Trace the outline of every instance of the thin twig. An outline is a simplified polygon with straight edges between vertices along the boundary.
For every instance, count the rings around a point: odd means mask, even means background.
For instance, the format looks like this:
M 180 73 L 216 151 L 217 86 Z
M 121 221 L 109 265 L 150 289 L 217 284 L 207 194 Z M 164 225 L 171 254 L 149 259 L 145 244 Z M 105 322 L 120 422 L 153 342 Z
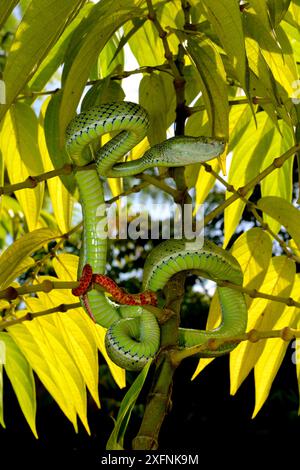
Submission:
M 247 98 L 240 98 L 236 99 L 230 100 L 228 102 L 229 106 L 232 106 L 249 104 L 249 99 Z M 199 106 L 189 107 L 188 109 L 189 115 L 190 115 L 207 110 L 205 105 L 201 105 Z M 252 99 L 252 103 L 255 104 L 262 104 L 260 105 L 267 104 L 268 104 L 272 101 L 268 98 L 260 97 L 253 97 Z
M 111 75 L 109 78 L 112 80 L 121 80 L 129 77 L 136 74 L 152 73 L 155 71 L 165 72 L 170 74 L 169 65 L 167 64 L 164 64 L 156 66 L 143 66 L 139 68 L 129 71 L 124 71 L 120 73 Z M 31 91 L 29 90 L 25 93 L 17 97 L 17 100 L 32 98 L 36 98 L 40 96 L 44 96 L 51 95 L 58 93 L 62 88 L 56 88 L 51 90 L 35 91 Z M 102 79 L 98 79 L 96 80 L 91 80 L 86 83 L 85 86 L 92 86 L 104 80 Z

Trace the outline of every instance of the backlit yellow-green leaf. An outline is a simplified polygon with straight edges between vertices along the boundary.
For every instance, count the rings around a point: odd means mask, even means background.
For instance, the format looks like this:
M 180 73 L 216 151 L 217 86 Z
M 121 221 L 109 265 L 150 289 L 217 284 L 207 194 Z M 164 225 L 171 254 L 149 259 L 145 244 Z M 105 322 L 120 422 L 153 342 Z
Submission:
M 47 184 L 57 224 L 62 233 L 68 232 L 70 228 L 72 215 L 73 201 L 71 196 L 59 177 L 55 177 L 47 180 Z M 45 173 L 54 169 L 52 162 L 49 155 L 45 139 L 44 128 L 44 120 L 41 112 L 40 117 L 38 131 L 38 140 L 43 166 L 43 170 Z M 42 111 L 43 113 L 44 108 L 43 106 Z
M 224 138 L 228 138 L 228 114 L 229 110 L 228 103 L 228 95 L 225 69 L 220 55 L 212 42 L 207 38 L 203 36 L 196 40 L 191 37 L 187 37 L 187 44 L 186 49 L 188 54 L 198 71 L 200 79 L 203 98 L 209 118 L 210 130 L 211 135 Z
M 289 296 L 294 282 L 295 272 L 295 263 L 285 256 L 278 256 L 272 258 L 267 272 L 263 282 L 260 287 L 260 291 L 273 295 L 287 297 Z M 231 394 L 235 394 L 241 384 L 255 365 L 263 349 L 263 342 L 260 341 L 256 343 L 242 342 L 231 354 L 232 358 L 231 377 Z M 261 298 L 254 298 L 248 309 L 248 323 L 247 330 L 249 331 L 254 328 L 260 330 L 271 330 L 284 309 L 284 304 Z
M 111 361 L 106 352 L 104 341 L 105 334 L 106 330 L 102 327 L 90 321 L 89 317 L 84 312 L 84 316 L 87 318 L 86 323 L 90 328 L 92 333 L 94 336 L 94 340 L 98 348 L 101 352 L 105 359 L 108 365 L 114 379 L 119 387 L 121 388 L 125 387 L 126 383 L 125 376 L 125 370 L 119 367 Z M 65 253 L 58 256 L 54 262 L 55 270 L 58 276 L 61 280 L 68 279 L 73 280 L 77 279 L 77 275 L 78 263 L 79 259 L 77 256 Z M 69 302 L 76 301 L 76 298 L 72 296 L 73 297 L 67 301 Z M 84 311 L 80 309 L 82 312 Z
M 13 280 L 23 273 L 25 273 L 28 269 L 34 267 L 35 263 L 32 257 L 27 257 L 20 261 L 17 265 L 13 272 L 5 281 L 2 285 L 1 287 L 2 289 L 6 287 L 11 284 Z
M 252 6 L 256 13 L 264 24 L 264 26 L 268 28 L 270 25 L 270 18 L 268 8 L 266 1 L 267 0 L 249 0 L 250 5 Z
M 123 70 L 124 66 L 124 51 L 122 48 L 115 57 L 119 43 L 117 35 L 115 33 L 110 39 L 99 55 L 97 66 L 98 70 L 97 78 L 101 77 L 103 78 L 108 76 L 115 71 Z
M 246 35 L 253 40 L 251 42 L 258 42 L 259 50 L 264 58 L 273 75 L 275 80 L 280 84 L 289 96 L 292 92 L 292 83 L 298 79 L 295 61 L 292 54 L 292 48 L 282 28 L 280 26 L 276 32 L 276 40 L 273 33 L 273 32 L 267 29 L 260 20 L 260 19 L 257 15 L 250 13 L 246 13 L 244 19 L 244 24 Z
M 1 29 L 10 14 L 14 7 L 18 4 L 19 0 L 5 0 L 0 3 L 0 27 Z
M 257 203 L 258 208 L 271 217 L 280 223 L 280 225 L 283 225 L 291 236 L 299 249 L 300 247 L 300 215 L 299 210 L 295 207 L 288 201 L 282 198 L 274 196 L 266 196 L 261 198 Z
M 213 27 L 213 28 L 222 44 L 225 51 L 228 55 L 232 63 L 233 67 L 240 82 L 246 93 L 247 93 L 247 63 L 245 49 L 244 36 L 240 10 L 238 3 L 234 0 L 203 0 L 201 4 L 204 14 Z
M 215 176 L 211 173 L 206 171 L 204 167 L 201 166 L 197 177 L 197 172 L 194 171 L 196 177 L 196 181 L 190 181 L 192 177 L 189 173 L 186 177 L 186 181 L 189 188 L 195 186 L 196 192 L 196 208 L 205 201 L 209 192 L 215 183 Z M 209 163 L 211 167 L 214 172 L 219 173 L 220 169 L 219 163 L 217 159 L 216 159 Z
M 11 106 L 9 113 L 7 113 L 0 137 L 0 146 L 7 168 L 10 181 L 12 184 L 21 182 L 30 176 L 34 176 L 43 172 L 41 157 L 37 144 L 38 126 L 36 115 L 30 107 L 21 103 Z M 39 183 L 36 188 L 24 189 L 16 192 L 16 196 L 23 210 L 29 230 L 33 230 L 37 227 L 39 214 L 43 201 L 44 187 L 44 183 Z
M 150 126 L 147 134 L 150 145 L 154 145 L 161 142 L 166 139 L 166 131 L 170 124 L 170 120 L 168 120 L 168 113 L 174 108 L 175 100 L 175 95 L 172 90 L 172 88 L 167 89 L 164 85 L 163 74 L 152 73 L 152 74 L 144 76 L 140 83 L 139 90 L 139 102 L 148 112 L 150 119 Z
M 209 192 L 215 184 L 215 177 L 209 172 L 205 171 L 205 169 L 200 166 L 200 170 L 196 171 L 196 165 L 189 165 L 185 171 L 185 177 L 188 188 L 195 187 L 196 191 L 196 208 L 205 201 Z M 245 115 L 247 115 L 247 122 L 251 121 L 253 115 L 249 112 L 249 107 L 246 105 L 240 105 L 238 106 L 232 106 L 229 115 L 229 135 L 232 136 L 235 128 L 243 117 Z M 192 115 L 187 124 L 186 129 L 187 135 L 205 135 L 209 135 L 209 133 L 203 132 L 203 124 L 208 123 L 206 118 L 201 126 L 196 126 L 195 120 L 192 125 L 190 125 L 191 119 L 196 115 Z M 213 159 L 209 164 L 215 172 L 219 173 L 220 167 L 218 159 Z M 206 132 L 206 125 L 204 129 Z
M 120 388 L 124 388 L 126 385 L 126 375 L 125 370 L 116 365 L 109 357 L 107 354 L 105 346 L 105 337 L 106 329 L 97 323 L 94 330 L 95 338 L 99 350 L 102 354 L 109 367 L 111 373 L 115 381 Z
M 61 101 L 61 92 L 60 92 L 53 95 L 48 103 L 44 118 L 44 132 L 49 156 L 55 169 L 62 168 L 66 164 L 72 164 L 71 160 L 65 148 L 65 141 L 60 142 L 59 116 Z M 64 185 L 71 194 L 74 193 L 76 186 L 74 175 L 62 175 L 60 178 Z
M 75 281 L 77 278 L 77 272 L 79 260 L 78 256 L 68 253 L 60 253 L 57 257 L 53 259 L 53 267 L 59 279 L 64 280 L 68 280 Z
M 151 21 L 146 21 L 128 41 L 128 43 L 134 55 L 140 66 L 155 66 L 164 62 L 165 61 L 163 44 L 157 33 L 156 29 Z M 132 23 L 128 22 L 124 27 L 124 31 L 126 35 L 130 31 L 132 27 Z
M 234 134 L 231 139 L 229 151 L 232 149 L 233 155 L 228 177 L 228 182 L 236 189 L 243 186 L 255 176 L 259 171 L 264 157 L 268 151 L 272 141 L 274 133 L 274 127 L 265 112 L 257 113 L 257 128 L 253 119 L 249 122 L 248 118 L 245 114 L 246 129 L 242 119 L 239 126 L 243 132 L 241 136 L 238 126 L 235 130 Z M 224 224 L 225 228 L 224 241 L 226 247 L 240 220 L 245 204 L 240 198 L 225 209 Z M 227 192 L 225 197 L 230 197 L 232 193 Z M 250 196 L 251 192 L 247 195 Z
M 94 337 L 93 330 L 95 326 L 92 321 L 82 308 L 70 310 L 67 315 L 58 315 L 54 316 L 54 322 L 57 328 L 63 336 L 65 345 L 77 365 L 82 376 L 89 390 L 97 405 L 100 406 L 98 392 L 98 363 L 97 346 Z M 51 308 L 57 305 L 76 302 L 77 298 L 73 296 L 70 290 L 54 290 L 47 294 L 40 293 L 39 297 L 45 308 Z M 63 276 L 58 278 L 64 281 L 74 281 L 73 275 L 67 275 L 68 265 L 62 268 L 61 263 L 64 263 L 61 258 L 54 260 L 53 266 L 56 271 L 64 271 Z M 46 278 L 40 277 L 40 282 Z M 71 259 L 71 270 L 73 264 Z
M 285 14 L 288 9 L 291 2 L 291 0 L 266 0 L 270 14 L 270 16 L 271 22 L 274 27 L 276 27 L 284 17 Z
M 54 357 L 48 348 L 47 339 L 43 335 L 43 331 L 35 319 L 29 325 L 21 324 L 17 324 L 9 328 L 9 332 L 25 356 L 31 366 L 36 373 L 43 384 L 52 396 L 68 419 L 72 422 L 73 426 L 77 431 L 77 420 L 76 413 L 73 402 L 68 394 L 68 387 L 63 376 L 61 376 L 61 372 L 57 370 L 57 364 Z M 22 314 L 26 313 L 23 310 Z
M 47 228 L 42 228 L 26 234 L 24 235 L 8 247 L 0 256 L 0 287 L 3 288 L 9 284 L 20 272 L 20 263 L 27 259 L 29 255 L 40 248 L 46 243 L 59 237 L 59 234 Z
M 261 183 L 261 192 L 262 196 L 276 196 L 280 197 L 291 202 L 293 189 L 293 180 L 292 176 L 293 170 L 293 158 L 291 158 L 286 161 L 282 167 L 268 175 Z M 285 121 L 281 120 L 278 124 L 281 134 L 276 131 L 273 137 L 272 144 L 264 158 L 263 167 L 262 169 L 270 165 L 273 161 L 275 151 L 279 155 L 283 154 L 294 145 L 293 130 L 287 125 Z M 275 233 L 279 231 L 281 223 L 266 214 L 263 214 L 264 221 L 268 224 L 271 230 Z
M 34 377 L 30 366 L 17 345 L 9 335 L 8 333 L 0 332 L 0 343 L 3 342 L 5 346 L 5 357 L 4 366 L 5 370 L 14 390 L 23 413 L 35 437 L 38 437 L 37 434 L 35 422 L 36 410 L 36 398 Z
M 32 76 L 38 66 L 42 61 L 49 50 L 49 46 L 55 43 L 62 32 L 67 20 L 77 8 L 81 0 L 40 0 L 32 0 L 25 14 L 20 23 L 10 50 L 3 76 L 6 86 L 7 96 L 6 105 L 0 106 L 0 120 L 10 105 Z
M 60 330 L 56 327 L 53 315 L 47 315 L 47 316 L 34 319 L 34 320 L 25 324 L 15 325 L 9 328 L 10 333 L 45 386 L 59 405 L 62 410 L 77 429 L 76 412 L 78 414 L 88 432 L 89 432 L 86 414 L 86 391 L 82 377 L 77 366 L 68 351 Z M 32 298 L 28 298 L 27 301 L 31 311 L 40 311 L 46 308 L 40 299 Z M 28 333 L 31 337 L 31 342 L 28 337 Z
M 86 19 L 83 23 L 85 30 L 82 35 L 73 36 L 67 55 L 64 74 L 64 81 L 63 92 L 61 102 L 59 122 L 60 128 L 60 145 L 64 143 L 66 127 L 74 115 L 83 90 L 88 79 L 91 68 L 95 63 L 99 54 L 112 34 L 117 30 L 128 20 L 140 15 L 141 10 L 136 7 L 143 2 L 139 0 L 102 0 L 101 2 L 94 5 Z
M 272 253 L 272 240 L 268 233 L 257 227 L 249 230 L 242 234 L 235 242 L 231 250 L 231 254 L 236 258 L 240 265 L 243 272 L 243 286 L 249 289 L 258 289 L 263 281 L 271 259 Z M 249 304 L 252 302 L 252 299 L 248 298 Z
M 255 407 L 252 418 L 254 418 L 263 405 L 269 394 L 272 384 L 281 364 L 289 344 L 287 341 L 284 341 L 280 338 L 275 338 L 261 341 L 264 345 L 264 348 L 254 368 L 255 386 Z M 297 320 L 299 317 L 299 309 L 295 307 L 287 307 L 287 305 L 273 326 L 273 330 L 279 330 L 285 327 L 297 328 Z M 300 297 L 300 277 L 298 273 L 295 278 L 295 282 L 290 296 L 298 302 Z
M 48 360 L 48 354 L 52 354 L 54 363 L 56 363 L 57 371 L 64 380 L 67 394 L 88 433 L 90 433 L 87 418 L 87 403 L 86 390 L 83 375 L 77 362 L 79 351 L 74 355 L 73 347 L 77 343 L 78 337 L 78 327 L 76 332 L 77 338 L 72 337 L 72 347 L 69 340 L 65 340 L 65 336 L 63 330 L 66 326 L 63 319 L 60 323 L 59 315 L 54 315 L 49 320 L 49 316 L 43 318 L 40 326 L 41 336 L 45 337 L 48 344 L 46 360 Z M 28 306 L 35 311 L 50 308 L 54 306 L 54 302 L 47 301 L 45 294 L 39 296 L 39 300 L 35 299 L 27 299 Z M 73 333 L 75 333 L 73 325 L 70 324 Z M 67 314 L 72 315 L 71 309 Z M 94 395 L 97 402 L 97 395 Z M 83 358 L 81 364 L 85 362 Z M 84 351 L 84 346 L 81 347 Z M 50 297 L 51 292 L 48 297 Z
M 88 3 L 81 8 L 78 14 L 68 26 L 58 40 L 54 45 L 51 50 L 46 56 L 38 68 L 28 85 L 32 91 L 38 91 L 42 90 L 52 76 L 56 71 L 62 62 L 64 58 L 65 53 L 74 31 L 80 22 L 88 13 L 92 6 L 92 4 Z

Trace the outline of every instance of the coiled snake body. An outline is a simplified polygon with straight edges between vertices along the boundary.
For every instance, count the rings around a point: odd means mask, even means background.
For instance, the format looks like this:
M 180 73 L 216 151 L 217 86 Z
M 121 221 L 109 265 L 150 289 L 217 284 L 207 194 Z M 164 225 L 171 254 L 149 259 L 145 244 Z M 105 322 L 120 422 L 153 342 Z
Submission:
M 119 102 L 94 107 L 77 115 L 68 126 L 66 148 L 73 162 L 80 167 L 95 160 L 96 168 L 76 172 L 75 176 L 79 189 L 83 213 L 84 227 L 79 269 L 79 276 L 85 265 L 90 265 L 93 271 L 101 275 L 105 273 L 107 246 L 107 238 L 97 235 L 97 226 L 103 215 L 97 213 L 99 206 L 105 202 L 101 177 L 124 177 L 138 174 L 149 168 L 157 166 L 176 167 L 209 160 L 223 152 L 224 142 L 203 137 L 175 137 L 151 148 L 140 159 L 124 163 L 118 163 L 122 157 L 136 145 L 145 136 L 149 124 L 147 112 L 137 104 L 126 102 Z M 92 290 L 87 293 L 88 305 L 98 323 L 107 328 L 106 339 L 106 348 L 113 361 L 127 370 L 139 370 L 157 353 L 160 343 L 160 329 L 155 316 L 141 306 L 121 306 L 111 302 L 100 290 Z M 143 289 L 155 292 L 163 288 L 173 275 L 183 270 L 198 270 L 204 277 L 214 280 L 227 280 L 240 286 L 244 278 L 237 260 L 227 252 L 207 240 L 200 249 L 196 243 L 187 243 L 183 240 L 166 240 L 153 249 L 146 260 L 143 277 Z M 246 328 L 247 310 L 243 294 L 231 288 L 219 286 L 218 291 L 222 312 L 222 321 L 219 327 L 210 331 L 205 331 L 180 328 L 179 343 L 180 347 L 188 347 L 199 344 L 204 344 L 210 338 L 224 339 L 244 332 Z M 120 132 L 91 156 L 90 145 L 102 135 L 114 131 Z M 228 352 L 235 347 L 231 344 L 226 344 L 215 350 L 207 349 L 200 353 L 204 357 L 217 356 Z

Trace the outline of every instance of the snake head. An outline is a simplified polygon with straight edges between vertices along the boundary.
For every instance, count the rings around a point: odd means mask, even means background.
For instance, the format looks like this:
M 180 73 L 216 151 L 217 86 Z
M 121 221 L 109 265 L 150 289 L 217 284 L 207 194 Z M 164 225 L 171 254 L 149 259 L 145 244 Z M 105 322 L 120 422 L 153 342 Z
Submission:
M 207 161 L 212 159 L 223 153 L 225 149 L 225 140 L 201 136 L 199 137 L 187 136 L 177 136 L 166 141 L 167 145 L 167 151 L 169 156 L 170 162 L 174 164 L 177 163 L 184 165 Z

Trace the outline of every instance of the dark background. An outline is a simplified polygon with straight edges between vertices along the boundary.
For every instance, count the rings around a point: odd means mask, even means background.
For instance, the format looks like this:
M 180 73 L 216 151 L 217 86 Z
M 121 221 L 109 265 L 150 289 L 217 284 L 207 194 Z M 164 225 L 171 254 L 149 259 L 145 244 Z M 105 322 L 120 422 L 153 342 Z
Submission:
M 246 461 L 261 452 L 259 462 L 263 456 L 269 461 L 278 451 L 280 455 L 297 453 L 300 435 L 300 419 L 297 415 L 298 403 L 298 394 L 295 367 L 291 362 L 292 349 L 288 349 L 285 360 L 273 384 L 269 398 L 255 419 L 251 419 L 254 403 L 254 383 L 252 375 L 248 377 L 234 397 L 229 396 L 228 357 L 219 358 L 211 364 L 192 383 L 190 379 L 195 367 L 196 360 L 188 360 L 177 370 L 174 381 L 173 406 L 163 425 L 160 438 L 160 450 L 181 453 L 195 450 L 205 461 L 216 461 L 223 455 L 224 462 L 229 462 L 237 452 L 243 453 Z M 110 416 L 112 412 L 116 416 L 118 402 L 124 393 L 116 388 L 109 388 L 112 384 L 105 365 L 100 370 L 103 377 L 100 392 L 102 409 L 98 410 L 90 398 L 88 412 L 91 435 L 89 437 L 80 422 L 78 435 L 74 432 L 73 427 L 37 380 L 38 398 L 37 427 L 39 435 L 38 441 L 34 438 L 21 412 L 8 380 L 5 380 L 5 415 L 6 429 L 0 429 L 0 443 L 1 453 L 8 456 L 10 463 L 19 459 L 22 463 L 31 464 L 36 460 L 59 463 L 64 460 L 69 463 L 84 462 L 98 462 L 105 449 L 105 443 L 113 427 L 113 422 Z M 137 432 L 143 410 L 141 402 L 145 396 L 145 390 L 131 419 L 131 425 L 127 438 L 127 445 Z

